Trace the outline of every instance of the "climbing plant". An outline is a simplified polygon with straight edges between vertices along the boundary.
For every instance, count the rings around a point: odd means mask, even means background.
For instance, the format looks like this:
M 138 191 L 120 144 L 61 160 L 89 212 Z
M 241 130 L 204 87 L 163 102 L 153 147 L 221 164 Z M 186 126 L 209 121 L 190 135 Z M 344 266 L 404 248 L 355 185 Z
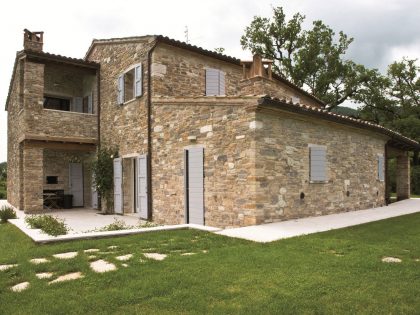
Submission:
M 97 191 L 100 196 L 106 203 L 106 207 L 107 211 L 112 208 L 113 196 L 113 159 L 118 157 L 118 150 L 115 148 L 110 148 L 102 147 L 97 151 L 97 155 L 92 164 L 92 169 L 94 185 Z

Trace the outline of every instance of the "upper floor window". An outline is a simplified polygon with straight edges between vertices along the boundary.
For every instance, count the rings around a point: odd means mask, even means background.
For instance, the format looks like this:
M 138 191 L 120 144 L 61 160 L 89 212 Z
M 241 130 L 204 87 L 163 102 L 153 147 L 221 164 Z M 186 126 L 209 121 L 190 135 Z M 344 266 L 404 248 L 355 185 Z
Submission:
M 118 86 L 117 103 L 122 104 L 133 99 L 142 95 L 142 68 L 141 64 L 139 64 L 130 69 L 118 77 Z
M 225 95 L 225 73 L 220 70 L 209 68 L 207 69 L 206 70 L 206 96 L 212 96 Z
M 309 150 L 310 148 L 310 181 L 313 182 L 323 182 L 327 181 L 326 156 L 326 147 L 324 146 L 310 145 Z

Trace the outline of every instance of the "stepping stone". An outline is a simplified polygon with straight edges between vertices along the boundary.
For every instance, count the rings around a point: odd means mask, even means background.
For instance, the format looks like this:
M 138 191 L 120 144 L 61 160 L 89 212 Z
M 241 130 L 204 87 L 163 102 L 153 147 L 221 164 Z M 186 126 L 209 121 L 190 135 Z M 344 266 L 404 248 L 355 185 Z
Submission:
M 182 253 L 181 256 L 189 256 L 197 254 L 195 253 L 188 252 L 186 253 Z
M 416 262 L 420 262 L 420 259 L 415 259 Z
M 51 262 L 48 259 L 44 258 L 35 258 L 33 259 L 32 259 L 29 261 L 33 264 L 39 264 Z
M 160 261 L 164 260 L 167 256 L 166 254 L 152 253 L 144 253 L 143 255 L 147 258 L 156 260 Z
M 58 259 L 70 259 L 75 258 L 78 254 L 78 252 L 69 252 L 65 253 L 61 253 L 53 255 L 53 257 L 54 257 Z
M 98 257 L 94 255 L 91 255 L 87 257 L 90 259 L 95 259 Z
M 130 260 L 133 256 L 133 254 L 126 254 L 128 255 L 117 256 L 116 259 L 120 261 L 125 261 Z
M 402 261 L 401 259 L 393 257 L 384 257 L 383 259 L 382 257 L 382 262 L 391 263 L 401 263 Z
M 92 249 L 87 249 L 83 251 L 86 253 L 91 253 L 98 252 L 101 250 L 94 248 L 90 248 Z
M 202 250 L 202 253 L 208 253 L 208 250 Z
M 38 279 L 48 279 L 52 277 L 53 275 L 53 273 L 51 272 L 45 272 L 43 273 L 37 273 L 36 276 Z
M 60 276 L 56 279 L 48 283 L 51 284 L 61 282 L 74 280 L 79 279 L 84 277 L 82 273 L 80 272 L 73 272 L 75 273 L 71 273 L 64 275 Z
M 119 247 L 115 245 L 110 245 L 112 246 L 108 246 L 108 249 L 115 249 Z
M 122 266 L 124 267 L 128 267 L 128 264 L 123 263 Z
M 9 264 L 5 265 L 0 265 L 0 271 L 4 271 L 18 266 L 18 264 Z
M 91 268 L 94 272 L 101 273 L 112 271 L 116 270 L 117 269 L 115 265 L 104 260 L 96 260 L 98 261 L 91 262 L 90 265 Z
M 28 282 L 24 282 L 17 284 L 9 289 L 11 289 L 11 291 L 16 292 L 20 292 L 25 290 L 29 287 L 30 283 Z

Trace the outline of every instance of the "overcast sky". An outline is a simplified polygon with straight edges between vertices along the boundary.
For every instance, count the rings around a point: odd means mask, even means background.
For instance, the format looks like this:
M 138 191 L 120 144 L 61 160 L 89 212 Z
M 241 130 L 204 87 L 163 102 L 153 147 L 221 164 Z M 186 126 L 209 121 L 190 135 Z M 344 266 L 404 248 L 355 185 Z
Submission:
M 337 32 L 341 30 L 355 38 L 347 56 L 352 59 L 369 67 L 385 70 L 387 64 L 404 56 L 420 59 L 420 0 L 343 0 L 335 2 L 326 0 L 291 0 L 287 1 L 265 0 L 252 1 L 230 0 L 195 1 L 181 0 L 172 1 L 154 0 L 150 1 L 142 0 L 93 0 L 49 1 L 20 0 L 20 1 L 0 1 L 0 24 L 2 43 L 0 53 L 0 106 L 4 109 L 16 51 L 22 49 L 24 28 L 34 31 L 44 31 L 44 51 L 79 58 L 83 57 L 93 38 L 105 38 L 152 34 L 160 34 L 181 40 L 185 40 L 184 27 L 188 26 L 190 43 L 212 50 L 217 47 L 224 47 L 226 54 L 242 58 L 249 58 L 251 54 L 242 51 L 239 41 L 244 29 L 252 20 L 254 15 L 271 16 L 273 6 L 283 6 L 288 17 L 299 11 L 306 16 L 306 25 L 317 19 L 322 20 Z M 0 111 L 0 162 L 7 160 L 7 115 L 5 111 Z

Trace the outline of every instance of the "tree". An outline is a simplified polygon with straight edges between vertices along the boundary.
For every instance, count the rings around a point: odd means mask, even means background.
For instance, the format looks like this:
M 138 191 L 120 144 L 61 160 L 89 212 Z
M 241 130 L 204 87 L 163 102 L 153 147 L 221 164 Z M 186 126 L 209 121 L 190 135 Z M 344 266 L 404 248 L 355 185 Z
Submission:
M 337 40 L 335 32 L 321 21 L 314 21 L 311 30 L 302 30 L 302 24 L 306 16 L 297 13 L 288 21 L 281 7 L 273 8 L 273 15 L 271 19 L 256 16 L 249 26 L 245 28 L 245 33 L 241 38 L 241 44 L 244 49 L 250 49 L 252 53 L 257 53 L 274 61 L 273 71 L 289 80 L 325 102 L 329 111 L 354 96 L 363 84 L 369 82 L 372 72 L 364 67 L 349 60 L 345 60 L 344 56 L 353 39 L 340 31 Z
M 0 181 L 5 181 L 7 178 L 7 162 L 4 162 L 0 163 Z

